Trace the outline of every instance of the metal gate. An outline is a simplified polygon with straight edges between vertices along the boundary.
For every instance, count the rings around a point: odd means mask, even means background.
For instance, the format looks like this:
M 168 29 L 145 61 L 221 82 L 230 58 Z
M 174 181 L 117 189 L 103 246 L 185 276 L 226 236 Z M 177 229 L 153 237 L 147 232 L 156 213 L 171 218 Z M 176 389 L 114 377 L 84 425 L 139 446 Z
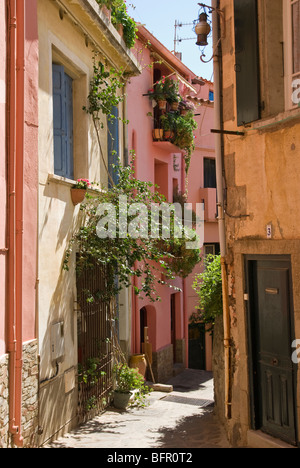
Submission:
M 114 363 L 114 339 L 116 334 L 115 330 L 114 309 L 114 302 L 104 298 L 103 292 L 107 291 L 108 271 L 105 266 L 94 265 L 89 269 L 84 271 L 77 276 L 78 326 L 78 373 L 79 395 L 79 421 L 82 422 L 105 409 L 110 403 L 110 395 L 112 390 L 113 382 L 112 370 Z

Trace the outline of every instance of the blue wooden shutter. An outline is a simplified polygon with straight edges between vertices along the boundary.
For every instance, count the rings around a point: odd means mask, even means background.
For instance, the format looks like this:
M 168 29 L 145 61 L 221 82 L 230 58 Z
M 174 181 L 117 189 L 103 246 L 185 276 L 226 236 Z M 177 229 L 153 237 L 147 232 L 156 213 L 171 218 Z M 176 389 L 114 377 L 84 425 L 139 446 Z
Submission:
M 73 170 L 73 101 L 72 80 L 64 71 L 64 67 L 53 63 L 53 119 L 54 141 L 54 174 L 62 176 L 70 179 L 74 179 Z
M 108 119 L 108 169 L 111 176 L 115 184 L 118 184 L 119 176 L 118 172 L 113 168 L 113 165 L 117 165 L 119 162 L 119 114 L 118 109 L 115 105 L 112 109 L 111 113 L 113 117 Z M 108 184 L 110 188 L 112 185 L 109 177 Z
M 238 126 L 252 122 L 260 118 L 259 83 L 259 64 L 258 41 L 258 27 L 257 0 L 234 0 L 235 29 L 236 75 L 237 111 Z

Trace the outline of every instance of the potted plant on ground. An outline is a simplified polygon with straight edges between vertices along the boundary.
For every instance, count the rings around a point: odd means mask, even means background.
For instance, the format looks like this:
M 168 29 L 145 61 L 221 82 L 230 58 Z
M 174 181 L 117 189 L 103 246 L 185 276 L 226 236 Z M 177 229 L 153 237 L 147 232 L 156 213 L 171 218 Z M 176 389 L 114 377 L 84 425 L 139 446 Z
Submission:
M 87 191 L 91 184 L 90 183 L 88 179 L 78 179 L 76 184 L 71 188 L 71 195 L 72 201 L 74 205 L 75 206 L 83 201 L 85 197 Z
M 125 410 L 130 404 L 136 404 L 140 406 L 144 406 L 146 397 L 150 393 L 150 389 L 145 385 L 145 381 L 143 377 L 139 372 L 139 370 L 134 368 L 130 368 L 127 364 L 119 364 L 114 367 L 115 383 L 115 388 L 113 396 L 113 403 L 116 408 Z

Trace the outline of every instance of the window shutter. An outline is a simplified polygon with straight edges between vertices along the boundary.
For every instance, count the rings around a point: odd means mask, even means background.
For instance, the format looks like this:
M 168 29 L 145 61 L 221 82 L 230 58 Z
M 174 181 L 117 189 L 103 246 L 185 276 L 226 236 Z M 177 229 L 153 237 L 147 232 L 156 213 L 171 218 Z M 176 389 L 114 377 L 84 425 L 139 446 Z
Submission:
M 53 120 L 54 142 L 54 173 L 73 180 L 73 111 L 72 79 L 64 73 L 64 66 L 53 64 Z
M 257 4 L 257 0 L 234 0 L 235 31 L 236 71 L 237 116 L 238 126 L 252 122 L 260 118 L 259 89 L 259 65 L 258 42 L 258 27 Z
M 65 109 L 66 121 L 65 125 L 66 129 L 66 177 L 70 179 L 74 179 L 74 174 L 73 165 L 74 167 L 73 158 L 73 80 L 66 74 L 64 75 L 65 81 Z
M 64 139 L 65 131 L 64 125 L 65 121 L 64 108 L 63 101 L 64 103 L 64 68 L 59 65 L 53 64 L 53 117 L 54 139 L 54 173 L 63 177 L 65 173 Z
M 109 173 L 113 180 L 116 185 L 119 179 L 118 173 L 112 166 L 118 164 L 119 160 L 119 114 L 118 109 L 115 105 L 112 109 L 111 114 L 115 117 L 108 120 L 108 167 Z M 111 187 L 111 182 L 109 177 L 108 186 Z

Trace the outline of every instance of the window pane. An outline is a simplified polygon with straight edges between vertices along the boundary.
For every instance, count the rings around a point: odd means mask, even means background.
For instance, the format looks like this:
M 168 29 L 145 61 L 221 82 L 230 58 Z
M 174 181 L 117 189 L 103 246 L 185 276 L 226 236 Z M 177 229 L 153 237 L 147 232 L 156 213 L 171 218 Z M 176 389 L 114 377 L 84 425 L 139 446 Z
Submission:
M 297 73 L 300 72 L 300 1 L 296 1 L 292 6 L 292 10 L 293 32 L 293 73 Z
M 216 188 L 216 170 L 215 159 L 208 158 L 204 158 L 204 188 Z

